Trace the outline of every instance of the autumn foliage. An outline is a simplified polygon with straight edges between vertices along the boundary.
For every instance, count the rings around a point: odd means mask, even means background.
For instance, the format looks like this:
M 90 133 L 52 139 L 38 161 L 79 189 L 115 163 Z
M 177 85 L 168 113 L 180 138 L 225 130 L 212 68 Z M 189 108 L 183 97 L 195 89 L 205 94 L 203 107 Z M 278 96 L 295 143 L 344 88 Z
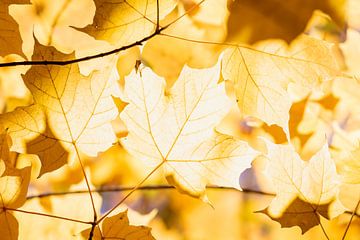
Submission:
M 344 0 L 114 0 L 0 0 L 0 239 L 122 239 L 126 240 L 169 239 L 359 239 L 360 233 L 360 18 L 360 0 Z

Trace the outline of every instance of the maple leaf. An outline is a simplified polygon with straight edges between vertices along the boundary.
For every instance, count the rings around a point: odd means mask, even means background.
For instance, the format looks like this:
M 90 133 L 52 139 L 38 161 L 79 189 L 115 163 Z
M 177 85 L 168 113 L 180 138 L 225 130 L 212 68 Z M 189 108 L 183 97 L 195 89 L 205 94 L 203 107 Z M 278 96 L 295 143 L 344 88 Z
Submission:
M 157 9 L 159 9 L 159 19 L 163 18 L 175 8 L 177 2 L 172 0 L 168 1 L 160 0 L 161 1 L 152 0 L 147 1 L 137 0 L 132 0 L 122 1 L 112 0 L 108 1 L 102 0 L 95 0 L 96 10 L 93 23 L 82 30 L 97 39 L 102 39 L 118 47 L 131 44 L 138 41 L 154 32 L 155 30 L 157 19 Z M 157 6 L 157 2 L 159 2 L 159 6 Z
M 109 217 L 105 218 L 102 224 L 101 228 L 98 226 L 95 227 L 93 238 L 94 240 L 109 239 L 137 240 L 154 240 L 154 238 L 150 232 L 150 228 L 143 226 L 135 226 L 129 225 L 129 220 L 127 214 L 127 210 L 116 215 Z M 85 230 L 81 233 L 83 237 L 87 239 L 90 233 L 91 228 Z
M 13 215 L 9 210 L 19 208 L 25 203 L 27 191 L 30 179 L 31 167 L 26 167 L 21 169 L 17 169 L 14 164 L 11 160 L 11 151 L 10 153 L 11 140 L 6 133 L 0 135 L 1 152 L 0 161 L 0 231 L 1 239 L 8 240 L 16 240 L 18 235 L 18 223 L 16 219 Z
M 268 151 L 267 155 L 268 161 L 266 172 L 271 179 L 276 190 L 276 196 L 265 210 L 260 211 L 277 221 L 284 227 L 299 226 L 304 233 L 314 226 L 320 224 L 320 215 L 327 218 L 332 218 L 342 213 L 344 209 L 335 198 L 339 189 L 339 179 L 336 171 L 336 167 L 330 156 L 327 144 L 324 144 L 322 148 L 307 162 L 303 161 L 295 151 L 294 147 L 290 145 L 277 145 L 266 141 Z
M 95 13 L 95 3 L 91 0 L 63 0 L 57 1 L 37 0 L 33 0 L 31 4 L 21 5 L 13 4 L 9 6 L 10 15 L 19 23 L 19 28 L 21 36 L 23 40 L 22 49 L 27 57 L 31 59 L 35 45 L 35 40 L 46 46 L 52 46 L 64 53 L 69 54 L 75 51 L 75 56 L 79 58 L 111 50 L 111 45 L 104 41 L 98 41 L 86 34 L 75 29 L 84 27 L 91 23 Z M 101 70 L 101 66 L 108 63 L 103 62 L 107 59 L 94 59 L 90 61 L 78 63 L 80 68 L 80 72 L 85 75 L 89 75 L 93 69 Z M 77 16 L 76 18 L 71 16 Z
M 28 3 L 28 0 L 14 0 L 16 1 L 8 0 L 2 0 L 0 3 L 0 56 L 5 56 L 9 54 L 15 54 L 23 56 L 22 47 L 22 40 L 20 36 L 19 27 L 15 20 L 9 15 L 8 8 L 10 4 L 15 3 L 19 4 Z
M 120 116 L 125 123 L 129 131 L 128 136 L 120 140 L 126 149 L 137 158 L 156 165 L 162 168 L 168 181 L 182 192 L 206 200 L 205 188 L 207 184 L 213 184 L 232 187 L 240 189 L 239 182 L 239 177 L 242 171 L 249 167 L 252 160 L 258 153 L 251 149 L 245 142 L 239 141 L 232 137 L 213 131 L 216 125 L 229 110 L 229 102 L 225 94 L 224 83 L 218 84 L 219 74 L 219 64 L 209 69 L 196 70 L 185 66 L 177 81 L 169 92 L 165 94 L 165 81 L 146 68 L 138 75 L 134 72 L 126 78 L 125 91 L 129 103 L 122 112 Z
M 289 112 L 291 105 L 291 99 L 287 91 L 288 85 L 291 83 L 303 87 L 309 91 L 318 86 L 324 81 L 330 80 L 338 74 L 338 67 L 331 48 L 332 44 L 303 35 L 291 43 L 289 47 L 282 41 L 269 41 L 261 42 L 253 46 L 255 48 L 239 47 L 232 47 L 225 51 L 222 62 L 223 66 L 222 72 L 225 79 L 230 80 L 234 83 L 235 92 L 239 107 L 243 114 L 256 117 L 264 121 L 269 125 L 275 124 L 283 128 L 286 134 L 289 134 L 288 126 L 289 116 Z
M 15 149 L 20 152 L 25 152 L 25 145 L 30 143 L 30 152 L 40 156 L 42 164 L 40 175 L 58 168 L 68 161 L 67 152 L 71 153 L 69 158 L 82 152 L 90 156 L 96 156 L 99 151 L 103 151 L 110 147 L 117 140 L 109 122 L 117 116 L 118 112 L 111 95 L 117 91 L 115 80 L 117 76 L 114 64 L 106 67 L 101 71 L 95 71 L 87 77 L 80 75 L 77 64 L 73 64 L 66 67 L 52 66 L 34 66 L 23 76 L 25 83 L 32 93 L 35 102 L 32 106 L 18 109 L 1 117 L 0 124 L 4 129 L 8 129 L 14 140 Z M 33 60 L 56 59 L 64 60 L 72 58 L 72 55 L 66 55 L 58 52 L 53 48 L 36 45 Z M 23 139 L 19 137 L 26 135 Z M 36 141 L 32 141 L 35 137 Z
M 249 0 L 236 0 L 230 7 L 230 17 L 228 23 L 228 31 L 229 29 L 228 41 L 246 42 L 251 44 L 257 41 L 272 38 L 280 38 L 289 42 L 304 31 L 309 19 L 312 15 L 314 10 L 320 10 L 330 15 L 340 29 L 345 27 L 345 14 L 346 0 L 325 0 L 321 1 L 303 0 L 292 0 L 288 1 L 268 0 L 255 1 Z
M 217 44 L 204 44 L 203 42 L 211 42 L 220 43 L 225 40 L 227 32 L 225 26 L 229 15 L 226 0 L 212 0 L 200 1 L 184 0 L 178 5 L 177 9 L 167 16 L 161 23 L 168 27 L 162 31 L 160 35 L 155 36 L 147 41 L 142 52 L 142 58 L 153 70 L 157 74 L 166 78 L 168 83 L 176 80 L 185 64 L 194 68 L 208 68 L 216 64 L 218 58 L 224 46 Z

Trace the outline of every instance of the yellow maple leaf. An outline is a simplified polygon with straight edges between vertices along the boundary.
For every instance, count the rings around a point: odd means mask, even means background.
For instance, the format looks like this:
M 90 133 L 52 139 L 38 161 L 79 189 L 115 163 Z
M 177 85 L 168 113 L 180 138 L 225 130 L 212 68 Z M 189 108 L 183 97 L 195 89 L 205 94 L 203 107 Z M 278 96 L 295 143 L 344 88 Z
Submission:
M 0 3 L 0 37 L 1 35 L 0 42 L 0 56 L 5 56 L 9 54 L 15 54 L 23 56 L 22 47 L 22 40 L 20 36 L 19 27 L 17 23 L 9 14 L 8 9 L 9 5 L 15 3 L 19 4 L 28 3 L 30 0 L 14 0 L 16 1 L 8 0 L 2 0 Z
M 162 167 L 167 180 L 181 191 L 193 196 L 206 200 L 205 188 L 207 184 L 212 184 L 232 187 L 240 189 L 239 182 L 239 177 L 242 171 L 249 167 L 252 160 L 258 153 L 251 149 L 247 143 L 237 140 L 232 137 L 213 131 L 216 125 L 229 110 L 229 101 L 225 95 L 224 83 L 218 84 L 220 64 L 208 69 L 197 70 L 185 67 L 177 81 L 169 92 L 165 94 L 165 81 L 146 68 L 136 76 L 135 70 L 126 80 L 125 91 L 129 103 L 120 115 L 129 130 L 128 136 L 122 139 L 122 143 L 127 150 L 138 159 L 142 159 L 158 168 Z
M 10 15 L 19 23 L 19 28 L 23 41 L 22 48 L 26 56 L 30 59 L 33 53 L 35 45 L 35 39 L 45 46 L 53 46 L 59 51 L 69 54 L 75 51 L 75 56 L 79 58 L 111 50 L 111 45 L 104 41 L 97 41 L 92 37 L 74 28 L 82 28 L 92 23 L 95 12 L 95 3 L 91 0 L 61 0 L 57 1 L 39 0 L 34 0 L 29 4 L 13 4 L 9 6 Z M 93 59 L 93 60 L 79 63 L 80 72 L 85 75 L 89 75 L 91 71 L 95 69 L 100 70 L 105 63 L 103 59 Z M 73 16 L 77 16 L 75 19 Z
M 109 217 L 105 218 L 100 229 L 97 225 L 94 230 L 93 240 L 112 239 L 135 240 L 154 240 L 154 237 L 151 235 L 150 228 L 143 226 L 137 226 L 129 225 L 129 220 L 127 214 L 127 210 L 116 215 Z M 84 238 L 87 239 L 90 233 L 90 228 L 85 230 L 81 233 Z
M 332 44 L 303 35 L 298 38 L 288 47 L 284 41 L 267 41 L 256 44 L 254 48 L 242 47 L 232 47 L 225 51 L 222 62 L 224 79 L 233 81 L 239 107 L 243 114 L 256 117 L 270 125 L 275 124 L 283 128 L 286 134 L 289 134 L 288 126 L 289 116 L 289 112 L 292 102 L 287 90 L 290 83 L 299 86 L 303 87 L 308 91 L 320 86 L 323 81 L 331 80 L 337 73 L 337 63 L 334 58 L 331 48 Z
M 10 149 L 11 144 L 11 140 L 6 133 L 0 135 L 0 147 L 1 149 L 0 164 L 0 234 L 1 238 L 5 240 L 16 240 L 18 235 L 18 223 L 16 219 L 13 215 L 12 210 L 21 207 L 25 203 L 27 191 L 30 179 L 31 167 L 26 167 L 21 169 L 17 169 L 14 164 L 12 160 Z
M 112 0 L 108 1 L 102 0 L 95 0 L 96 10 L 93 23 L 82 30 L 97 39 L 101 39 L 107 41 L 117 47 L 131 44 L 149 35 L 155 31 L 157 20 L 157 9 L 159 9 L 159 19 L 163 18 L 175 8 L 177 2 L 172 0 L 168 1 L 160 0 L 161 1 L 151 0 L 147 1 L 137 0 L 120 1 Z M 159 6 L 157 6 L 157 2 L 159 2 Z
M 229 33 L 228 37 L 228 41 L 232 41 L 252 43 L 269 38 L 281 38 L 289 42 L 304 31 L 307 24 L 314 11 L 318 9 L 323 11 L 324 13 L 329 14 L 339 27 L 342 28 L 345 26 L 345 14 L 346 0 L 325 0 L 321 1 L 303 0 L 292 0 L 288 1 L 266 0 L 257 1 L 247 0 L 238 0 L 233 2 L 230 8 L 231 12 L 230 18 L 228 24 Z
M 118 112 L 111 95 L 116 93 L 117 87 L 115 80 L 117 76 L 115 63 L 106 67 L 101 71 L 95 71 L 86 77 L 80 74 L 77 64 L 73 64 L 66 67 L 54 66 L 33 66 L 24 76 L 24 81 L 34 97 L 35 105 L 18 109 L 10 113 L 1 116 L 0 127 L 7 129 L 14 140 L 14 149 L 19 152 L 25 152 L 26 144 L 29 153 L 39 154 L 42 164 L 40 175 L 59 168 L 75 155 L 79 156 L 79 151 L 91 156 L 96 156 L 99 151 L 104 151 L 116 141 L 116 137 L 111 126 L 110 122 L 117 116 Z M 66 55 L 58 52 L 53 48 L 36 45 L 33 60 L 68 59 L 73 55 Z
M 224 46 L 220 44 L 205 44 L 202 42 L 208 42 L 221 43 L 225 40 L 227 32 L 225 27 L 229 15 L 227 7 L 226 0 L 208 0 L 204 1 L 182 0 L 182 4 L 178 4 L 177 9 L 170 14 L 161 22 L 163 26 L 168 26 L 161 34 L 154 37 L 146 43 L 142 52 L 142 59 L 159 75 L 164 77 L 170 83 L 176 80 L 185 64 L 194 68 L 207 68 L 215 64 Z
M 268 150 L 267 156 L 268 160 L 266 171 L 275 187 L 276 195 L 267 209 L 261 211 L 273 219 L 281 223 L 283 227 L 299 226 L 304 233 L 314 226 L 320 224 L 320 215 L 330 219 L 342 213 L 344 210 L 337 200 L 335 200 L 338 193 L 340 180 L 336 172 L 335 162 L 331 159 L 327 144 L 324 144 L 322 148 L 307 162 L 302 160 L 291 145 L 277 145 L 267 141 L 266 143 Z

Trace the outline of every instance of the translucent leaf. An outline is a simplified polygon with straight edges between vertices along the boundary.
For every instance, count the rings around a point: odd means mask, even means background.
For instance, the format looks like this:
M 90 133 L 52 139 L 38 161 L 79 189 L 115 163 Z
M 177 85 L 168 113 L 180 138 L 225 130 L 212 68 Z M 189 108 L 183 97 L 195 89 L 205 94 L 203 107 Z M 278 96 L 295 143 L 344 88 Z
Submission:
M 209 69 L 197 70 L 185 67 L 176 83 L 170 91 L 166 93 L 164 80 L 153 73 L 149 69 L 145 69 L 137 75 L 134 71 L 126 80 L 125 91 L 129 104 L 120 115 L 129 130 L 128 136 L 122 139 L 122 143 L 129 152 L 136 157 L 163 169 L 166 179 L 181 191 L 206 201 L 205 188 L 207 184 L 213 184 L 232 187 L 240 189 L 239 182 L 239 177 L 242 171 L 249 167 L 252 159 L 258 154 L 245 143 L 229 136 L 214 132 L 214 127 L 222 119 L 229 109 L 229 102 L 225 94 L 224 83 L 218 84 L 219 74 L 219 64 Z

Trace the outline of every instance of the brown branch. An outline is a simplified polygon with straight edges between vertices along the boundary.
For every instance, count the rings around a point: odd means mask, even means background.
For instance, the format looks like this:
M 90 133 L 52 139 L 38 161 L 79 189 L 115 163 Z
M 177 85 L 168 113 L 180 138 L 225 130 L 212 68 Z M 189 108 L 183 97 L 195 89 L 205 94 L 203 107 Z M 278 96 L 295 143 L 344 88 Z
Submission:
M 117 53 L 125 50 L 135 46 L 139 46 L 143 44 L 146 41 L 152 38 L 157 35 L 162 31 L 166 29 L 166 27 L 164 27 L 150 35 L 142 39 L 131 44 L 127 45 L 121 47 L 110 51 L 97 54 L 84 57 L 80 58 L 72 59 L 63 61 L 57 60 L 47 61 L 49 60 L 37 61 L 20 61 L 14 62 L 0 63 L 0 68 L 3 67 L 19 66 L 30 65 L 58 65 L 62 66 L 80 62 L 87 61 L 94 59 L 103 57 Z
M 5 67 L 19 66 L 34 65 L 56 65 L 63 66 L 75 63 L 87 61 L 111 55 L 125 50 L 135 46 L 141 46 L 143 43 L 160 34 L 167 28 L 173 24 L 178 21 L 190 12 L 196 9 L 196 7 L 200 5 L 207 0 L 203 0 L 197 4 L 187 11 L 177 19 L 167 25 L 163 27 L 160 26 L 160 15 L 159 3 L 157 6 L 157 20 L 154 33 L 142 39 L 128 45 L 123 46 L 109 51 L 87 56 L 80 58 L 76 58 L 68 60 L 63 61 L 59 60 L 51 60 L 34 61 L 30 60 L 26 61 L 18 61 L 12 62 L 0 63 L 0 68 Z
M 75 219 L 64 217 L 59 216 L 55 215 L 52 215 L 44 213 L 29 211 L 20 209 L 10 208 L 4 207 L 4 209 L 8 211 L 12 211 L 19 212 L 27 214 L 37 215 L 45 217 L 60 219 L 62 220 L 75 222 L 85 224 L 92 224 L 92 222 L 83 221 L 81 220 Z
M 60 196 L 72 194 L 84 194 L 89 192 L 86 190 L 76 190 L 74 191 L 52 192 L 35 195 L 31 195 L 26 198 L 29 200 L 35 198 L 42 198 L 54 196 Z M 135 187 L 131 186 L 116 186 L 114 187 L 108 187 L 96 189 L 92 190 L 92 192 L 102 193 L 111 192 L 117 192 L 130 191 Z M 172 186 L 168 185 L 163 184 L 165 185 L 151 185 L 141 186 L 136 189 L 139 190 L 144 191 L 159 190 L 169 190 L 176 189 Z M 243 189 L 242 192 L 246 193 L 250 193 L 268 196 L 275 196 L 275 194 L 251 189 Z M 214 190 L 232 190 L 239 191 L 236 189 L 228 187 L 214 186 L 209 186 L 206 188 Z
M 242 188 L 242 191 L 230 187 L 226 187 L 210 185 L 211 186 L 207 186 L 207 189 L 214 190 L 223 190 L 236 191 L 240 193 L 251 194 L 255 194 L 259 195 L 275 197 L 276 194 L 268 192 L 246 188 Z M 88 190 L 77 190 L 73 191 L 51 192 L 34 195 L 27 196 L 27 200 L 38 198 L 43 198 L 55 196 L 60 196 L 76 194 L 84 194 L 88 193 Z M 116 186 L 112 187 L 107 187 L 91 190 L 93 192 L 102 193 L 130 191 L 135 188 L 132 186 Z M 174 186 L 163 184 L 159 184 L 157 185 L 147 185 L 138 187 L 135 191 L 144 191 L 165 190 L 175 190 Z M 351 211 L 345 211 L 345 213 L 360 217 L 360 215 Z

